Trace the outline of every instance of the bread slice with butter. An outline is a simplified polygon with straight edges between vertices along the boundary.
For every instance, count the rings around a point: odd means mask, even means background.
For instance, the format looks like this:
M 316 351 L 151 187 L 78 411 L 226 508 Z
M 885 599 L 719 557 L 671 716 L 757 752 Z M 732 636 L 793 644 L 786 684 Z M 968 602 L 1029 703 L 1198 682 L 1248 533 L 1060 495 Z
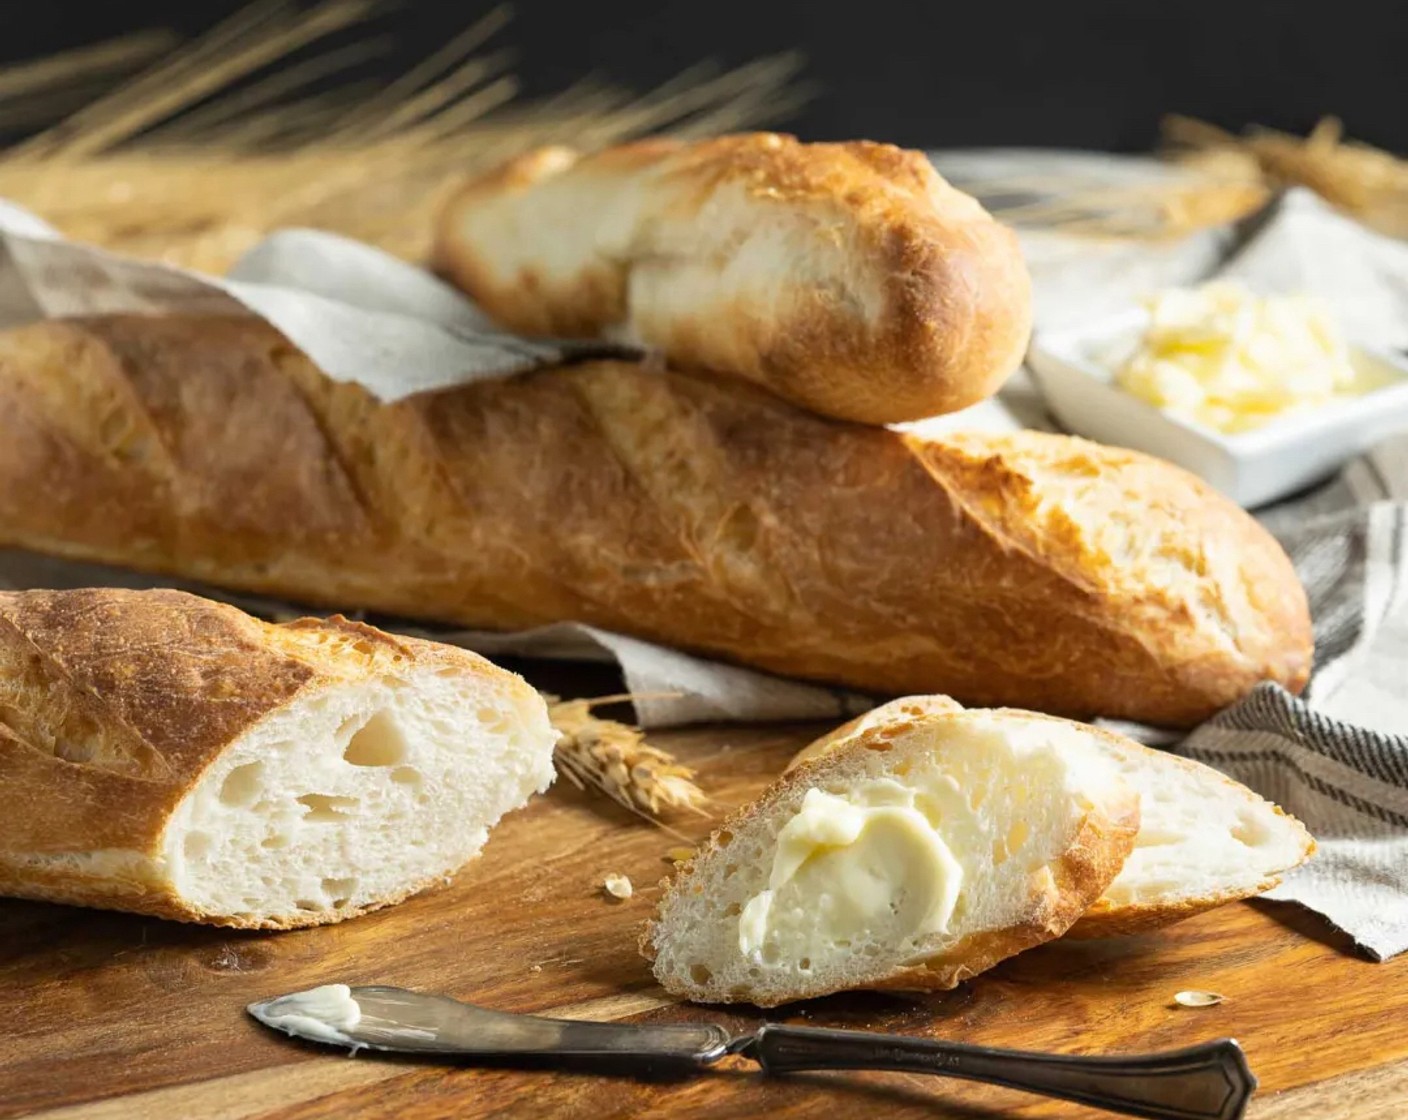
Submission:
M 863 730 L 779 779 L 759 800 L 739 811 L 678 874 L 642 938 L 642 948 L 667 991 L 701 1002 L 745 1001 L 766 1007 L 846 989 L 946 989 L 1029 947 L 1059 936 L 1108 889 L 1132 849 L 1139 826 L 1138 799 L 1089 730 L 1074 724 L 1045 724 L 962 710 L 897 718 Z
M 1256 895 L 1276 885 L 1284 873 L 1307 860 L 1316 844 L 1301 822 L 1239 783 L 1201 763 L 1144 746 L 1125 737 L 1101 729 L 1080 726 L 1141 796 L 1141 828 L 1132 853 L 1114 882 L 1069 932 L 1068 936 L 1105 936 L 1142 932 L 1175 922 L 1225 903 Z M 911 696 L 882 705 L 811 744 L 795 757 L 789 770 L 837 748 L 860 735 L 929 715 L 964 712 L 963 706 L 945 696 Z M 1067 725 L 1069 721 L 1022 711 L 985 712 L 1007 721 Z

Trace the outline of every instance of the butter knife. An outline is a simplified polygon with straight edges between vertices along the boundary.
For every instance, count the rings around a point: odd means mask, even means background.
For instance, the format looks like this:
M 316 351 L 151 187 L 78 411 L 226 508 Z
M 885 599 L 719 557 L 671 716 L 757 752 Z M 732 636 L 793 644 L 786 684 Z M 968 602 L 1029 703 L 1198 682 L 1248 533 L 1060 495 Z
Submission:
M 768 1024 L 736 1037 L 717 1024 L 640 1025 L 555 1019 L 486 1009 L 445 997 L 391 987 L 330 985 L 250 1004 L 247 1011 L 263 1024 L 301 1039 L 346 1047 L 506 1064 L 543 1065 L 608 1072 L 684 1073 L 701 1071 L 728 1054 L 751 1059 L 769 1074 L 825 1070 L 883 1070 L 933 1074 L 989 1083 L 1155 1120 L 1240 1120 L 1257 1083 L 1236 1040 L 1224 1039 L 1173 1051 L 1137 1056 L 1095 1057 L 1015 1051 L 895 1035 Z

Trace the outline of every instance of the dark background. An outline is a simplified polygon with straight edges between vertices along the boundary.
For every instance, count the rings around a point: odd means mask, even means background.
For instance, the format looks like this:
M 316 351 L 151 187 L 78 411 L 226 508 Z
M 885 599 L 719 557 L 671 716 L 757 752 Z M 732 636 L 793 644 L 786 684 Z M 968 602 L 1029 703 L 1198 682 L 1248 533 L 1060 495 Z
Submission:
M 1076 146 L 1128 151 L 1151 147 L 1162 112 L 1193 114 L 1235 129 L 1252 122 L 1303 132 L 1324 112 L 1342 116 L 1350 135 L 1397 151 L 1408 151 L 1408 4 L 1400 0 L 1221 0 L 1023 3 L 868 0 L 780 4 L 762 0 L 518 0 L 512 21 L 493 43 L 515 48 L 526 96 L 550 94 L 591 73 L 644 91 L 704 58 L 734 66 L 766 54 L 797 48 L 807 57 L 804 77 L 816 87 L 816 97 L 784 124 L 808 139 L 866 136 L 918 147 L 1000 144 Z M 241 6 L 240 0 L 124 0 L 120 3 L 0 0 L 0 61 L 31 57 L 153 25 L 198 32 Z M 400 47 L 375 66 L 386 75 L 400 72 L 494 5 L 486 0 L 408 0 L 390 21 Z

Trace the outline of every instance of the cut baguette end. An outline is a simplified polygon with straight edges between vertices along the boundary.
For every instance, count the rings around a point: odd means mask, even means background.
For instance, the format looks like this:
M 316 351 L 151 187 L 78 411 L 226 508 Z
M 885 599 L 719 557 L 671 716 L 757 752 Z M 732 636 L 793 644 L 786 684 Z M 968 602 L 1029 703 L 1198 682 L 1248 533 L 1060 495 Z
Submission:
M 700 1002 L 748 1002 L 767 1007 L 847 989 L 948 989 L 1013 954 L 1061 935 L 1114 879 L 1134 842 L 1139 820 L 1138 798 L 1079 729 L 1008 724 L 977 713 L 934 715 L 864 731 L 813 763 L 798 768 L 729 820 L 669 886 L 640 946 L 666 991 Z M 879 783 L 903 788 L 961 870 L 951 910 L 940 928 L 907 928 L 890 920 L 930 885 L 906 874 L 906 860 L 869 861 L 895 875 L 892 894 L 856 923 L 854 936 L 832 937 L 828 899 L 777 883 L 775 868 L 786 830 L 816 792 L 847 799 L 863 798 Z M 779 922 L 751 951 L 741 931 L 757 896 L 772 890 Z
M 160 863 L 175 901 L 195 920 L 251 928 L 284 928 L 331 923 L 390 904 L 451 876 L 479 853 L 494 823 L 551 783 L 553 732 L 543 702 L 525 685 L 508 691 L 498 682 L 440 667 L 325 686 L 263 719 L 220 756 L 176 807 L 162 836 Z
M 11 694 L 27 700 L 0 719 L 0 783 L 38 811 L 14 817 L 0 838 L 0 894 L 240 928 L 284 929 L 335 922 L 396 902 L 451 875 L 477 854 L 500 817 L 552 782 L 555 738 L 543 699 L 526 682 L 467 651 L 411 638 L 397 638 L 339 617 L 268 625 L 227 607 L 178 592 L 91 591 L 13 593 L 0 626 Z

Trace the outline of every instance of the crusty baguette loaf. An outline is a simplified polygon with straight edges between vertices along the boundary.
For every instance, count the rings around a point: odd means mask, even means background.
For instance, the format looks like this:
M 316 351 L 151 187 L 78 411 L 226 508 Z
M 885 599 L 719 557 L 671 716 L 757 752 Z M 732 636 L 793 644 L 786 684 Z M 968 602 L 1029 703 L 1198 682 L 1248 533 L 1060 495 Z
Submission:
M 1251 518 L 1192 476 L 1152 458 L 1051 434 L 921 436 L 823 419 L 745 385 L 618 362 L 588 363 L 381 404 L 359 387 L 328 380 L 274 331 L 247 319 L 117 318 L 42 323 L 0 334 L 0 543 L 156 571 L 343 609 L 361 608 L 503 630 L 572 619 L 777 672 L 893 695 L 943 691 L 966 703 L 1187 724 L 1203 719 L 1268 678 L 1298 691 L 1309 669 L 1312 642 L 1305 596 L 1283 551 Z
M 0 592 L 0 894 L 110 908 L 243 928 L 289 928 L 338 921 L 397 901 L 453 873 L 478 852 L 494 822 L 551 782 L 554 735 L 541 697 L 521 679 L 466 651 L 382 632 L 341 618 L 268 625 L 231 607 L 173 591 L 106 590 Z
M 946 989 L 1031 946 L 1059 936 L 1109 887 L 1131 850 L 1139 824 L 1138 795 L 1125 784 L 1087 729 L 1067 722 L 1047 726 L 962 711 L 895 721 L 865 730 L 784 776 L 758 800 L 734 814 L 669 884 L 640 944 L 666 990 L 702 1002 L 744 1001 L 769 1006 L 851 988 Z
M 468 184 L 444 208 L 435 235 L 436 264 L 503 324 L 528 334 L 617 337 L 657 349 L 673 367 L 739 374 L 819 414 L 872 423 L 912 420 L 965 407 L 990 395 L 1021 361 L 1031 326 L 1030 282 L 1014 235 L 991 218 L 976 201 L 945 183 L 922 153 L 876 143 L 806 144 L 775 134 L 745 134 L 695 142 L 649 139 L 584 156 L 565 148 L 540 149 Z
M 1081 727 L 1141 798 L 1141 824 L 1134 848 L 1115 880 L 1066 935 L 1094 937 L 1143 932 L 1167 925 L 1228 902 L 1256 895 L 1276 885 L 1283 874 L 1304 862 L 1314 851 L 1315 843 L 1301 822 L 1239 783 L 1201 763 L 1147 747 L 1101 728 Z M 900 728 L 928 715 L 963 712 L 962 706 L 945 696 L 912 696 L 889 702 L 818 739 L 794 757 L 789 770 L 838 748 L 858 735 L 877 729 Z M 1067 721 L 1027 712 L 1011 710 L 972 714 L 1054 728 L 1063 736 Z

